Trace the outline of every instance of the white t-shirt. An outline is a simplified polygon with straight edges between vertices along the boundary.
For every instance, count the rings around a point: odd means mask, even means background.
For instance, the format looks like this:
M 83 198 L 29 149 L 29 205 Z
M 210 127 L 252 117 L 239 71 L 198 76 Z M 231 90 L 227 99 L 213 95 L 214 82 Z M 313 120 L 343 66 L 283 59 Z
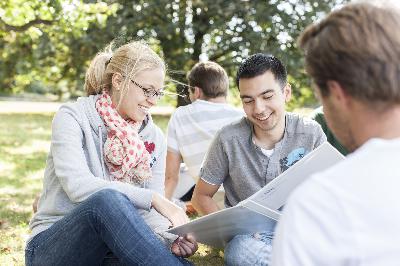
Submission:
M 168 124 L 167 139 L 168 150 L 181 155 L 184 163 L 185 163 L 191 176 L 197 181 L 199 172 L 204 157 L 210 143 L 217 131 L 224 126 L 240 119 L 244 115 L 243 111 L 228 104 L 224 103 L 215 103 L 197 99 L 194 103 L 180 107 L 174 112 Z
M 293 192 L 284 208 L 283 215 L 277 226 L 273 247 L 272 265 L 365 265 L 385 266 L 390 265 L 400 265 L 400 172 L 398 168 L 400 161 L 400 139 L 392 140 L 372 139 L 340 163 L 323 172 L 314 175 Z

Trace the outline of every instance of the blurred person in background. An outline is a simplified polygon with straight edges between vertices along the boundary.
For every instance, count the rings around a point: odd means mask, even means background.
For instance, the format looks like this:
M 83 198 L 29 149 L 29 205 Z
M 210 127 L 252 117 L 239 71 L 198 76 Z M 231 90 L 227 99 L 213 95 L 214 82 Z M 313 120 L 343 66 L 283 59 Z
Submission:
M 238 120 L 243 117 L 244 113 L 239 109 L 228 104 L 226 100 L 229 88 L 229 80 L 226 71 L 218 64 L 214 62 L 200 62 L 195 65 L 188 74 L 189 94 L 191 104 L 184 106 L 178 108 L 172 115 L 168 125 L 167 143 L 168 149 L 166 163 L 166 169 L 165 192 L 168 199 L 178 196 L 181 201 L 186 202 L 187 212 L 193 212 L 194 210 L 190 203 L 195 184 L 199 177 L 200 168 L 205 155 L 212 140 L 216 133 L 224 126 Z M 214 198 L 219 204 L 223 208 L 224 193 L 222 188 Z M 182 169 L 181 162 L 187 167 Z

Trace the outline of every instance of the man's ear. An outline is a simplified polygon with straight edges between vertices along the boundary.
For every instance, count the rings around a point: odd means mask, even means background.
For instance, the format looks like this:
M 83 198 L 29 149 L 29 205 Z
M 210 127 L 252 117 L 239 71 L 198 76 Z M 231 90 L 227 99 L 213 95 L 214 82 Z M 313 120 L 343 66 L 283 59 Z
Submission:
M 113 73 L 111 82 L 112 84 L 112 89 L 115 90 L 119 91 L 121 89 L 123 78 L 121 74 L 119 73 Z
M 337 81 L 329 80 L 327 82 L 327 88 L 329 92 L 331 99 L 341 104 L 348 105 L 350 98 L 348 97 L 350 97 L 343 88 Z
M 284 88 L 283 87 L 284 98 L 285 96 L 285 101 L 286 103 L 290 101 L 292 94 L 291 85 L 288 83 L 287 82 Z
M 202 92 L 201 88 L 200 88 L 196 86 L 195 85 L 193 94 L 195 97 L 195 99 L 199 99 L 203 96 L 203 92 Z

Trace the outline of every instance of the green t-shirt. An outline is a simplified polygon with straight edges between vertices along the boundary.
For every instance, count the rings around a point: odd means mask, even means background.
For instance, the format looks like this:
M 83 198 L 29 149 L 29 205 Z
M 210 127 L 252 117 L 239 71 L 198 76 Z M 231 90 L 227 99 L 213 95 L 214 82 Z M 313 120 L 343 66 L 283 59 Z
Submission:
M 346 156 L 348 153 L 347 149 L 338 141 L 332 132 L 327 125 L 326 121 L 324 117 L 323 109 L 320 107 L 315 110 L 313 115 L 312 118 L 321 125 L 322 128 L 327 138 L 327 141 L 333 146 L 341 153 Z

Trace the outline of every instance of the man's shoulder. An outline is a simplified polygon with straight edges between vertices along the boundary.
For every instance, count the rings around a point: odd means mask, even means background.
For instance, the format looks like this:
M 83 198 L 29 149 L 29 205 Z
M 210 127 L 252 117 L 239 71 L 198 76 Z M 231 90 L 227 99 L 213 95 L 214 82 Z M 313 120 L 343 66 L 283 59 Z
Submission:
M 249 135 L 251 132 L 251 128 L 248 121 L 246 117 L 244 117 L 231 123 L 221 128 L 221 129 L 217 134 L 217 135 L 222 141 L 231 139 L 234 137 L 240 137 Z
M 193 109 L 192 104 L 187 104 L 189 105 L 181 106 L 177 107 L 172 114 L 171 117 L 178 117 L 186 114 L 191 110 Z
M 243 110 L 239 108 L 228 104 L 224 104 L 223 107 L 224 110 L 231 115 L 234 114 L 232 115 L 242 116 L 244 115 L 244 111 Z
M 322 130 L 320 125 L 315 121 L 310 118 L 304 117 L 302 117 L 297 114 L 291 113 L 287 113 L 288 132 L 292 134 L 307 134 L 311 135 L 318 134 L 318 135 L 322 133 Z
M 299 186 L 293 193 L 294 197 L 297 199 L 305 200 L 304 196 L 313 193 L 321 195 L 326 198 L 328 193 L 337 200 L 341 199 L 354 202 L 358 206 L 367 199 L 371 199 L 370 191 L 376 190 L 379 185 L 379 193 L 375 193 L 374 201 L 377 202 L 385 197 L 392 198 L 397 197 L 397 190 L 391 188 L 397 188 L 400 184 L 399 179 L 392 167 L 396 162 L 399 154 L 400 140 L 396 141 L 389 141 L 374 139 L 369 141 L 352 153 L 343 160 L 324 170 L 314 174 Z M 379 176 L 379 183 L 375 178 Z M 381 192 L 382 196 L 377 197 Z M 375 167 L 366 167 L 371 165 Z
M 193 111 L 192 108 L 191 104 L 183 106 L 181 106 L 177 107 L 173 113 L 172 113 L 168 123 L 168 129 L 175 129 L 182 126 L 183 125 L 187 124 L 187 117 L 190 116 Z
M 199 109 L 205 109 L 214 103 L 203 100 L 197 100 L 193 102 L 186 105 L 180 106 L 175 109 L 174 114 L 183 114 L 188 112 L 192 112 Z

